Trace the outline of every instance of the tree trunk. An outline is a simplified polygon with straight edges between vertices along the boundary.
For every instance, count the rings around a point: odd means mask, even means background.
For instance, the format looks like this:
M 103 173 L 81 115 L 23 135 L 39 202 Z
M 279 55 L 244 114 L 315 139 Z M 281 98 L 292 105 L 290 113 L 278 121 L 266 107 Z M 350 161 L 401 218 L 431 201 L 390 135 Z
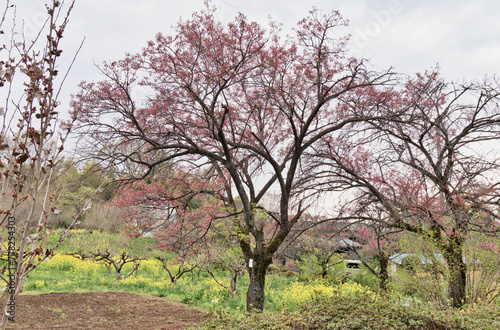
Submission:
M 448 295 L 453 307 L 458 308 L 462 307 L 464 305 L 466 296 L 466 266 L 462 259 L 461 252 L 460 254 L 453 257 L 454 258 L 447 259 L 449 272 Z
M 388 270 L 388 266 L 389 258 L 384 255 L 380 255 L 379 262 L 380 267 L 379 278 L 379 287 L 381 291 L 386 292 L 389 279 Z
M 465 304 L 466 292 L 466 274 L 467 268 L 462 256 L 463 252 L 463 240 L 460 236 L 454 235 L 450 237 L 450 245 L 446 251 L 445 256 L 448 266 L 449 281 L 448 282 L 448 296 L 451 301 L 452 307 L 459 308 Z
M 6 308 L 5 307 L 4 311 L 0 320 L 0 329 L 5 329 L 7 324 L 8 318 L 9 316 L 6 315 L 5 311 L 9 310 Z M 7 306 L 7 303 L 10 297 L 10 296 L 5 293 L 8 291 L 8 285 L 6 289 L 4 292 L 1 297 L 3 299 L 0 299 L 1 303 L 0 304 L 2 306 Z
M 231 296 L 234 297 L 235 295 L 238 282 L 238 278 L 240 275 L 241 270 L 237 270 L 231 269 L 231 275 L 230 284 Z
M 265 260 L 263 255 L 254 255 L 254 259 L 250 259 L 249 263 L 247 267 L 249 274 L 250 281 L 249 286 L 247 293 L 247 311 L 249 312 L 256 311 L 260 312 L 264 310 L 265 290 L 265 277 L 267 269 L 270 264 L 272 260 Z
M 321 270 L 321 275 L 322 279 L 325 279 L 327 277 L 328 273 L 328 263 L 329 259 L 327 260 L 323 260 L 320 262 Z

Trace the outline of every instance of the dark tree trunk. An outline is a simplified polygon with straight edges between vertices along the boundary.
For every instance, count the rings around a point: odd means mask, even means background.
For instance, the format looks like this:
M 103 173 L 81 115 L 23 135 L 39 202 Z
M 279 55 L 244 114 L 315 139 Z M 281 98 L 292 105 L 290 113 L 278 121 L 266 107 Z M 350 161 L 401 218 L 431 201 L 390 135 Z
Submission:
M 380 271 L 378 276 L 379 278 L 379 286 L 380 290 L 386 292 L 388 288 L 387 287 L 389 279 L 388 270 L 388 265 L 389 259 L 388 257 L 384 255 L 380 255 L 379 261 Z
M 464 305 L 466 297 L 466 278 L 467 268 L 462 256 L 463 244 L 463 240 L 459 237 L 450 237 L 451 243 L 445 254 L 445 258 L 447 262 L 449 279 L 448 284 L 448 296 L 451 301 L 452 306 L 455 308 L 459 308 Z
M 265 278 L 268 267 L 272 261 L 271 257 L 266 259 L 263 255 L 254 255 L 254 259 L 251 259 L 252 267 L 248 264 L 247 266 L 249 274 L 250 281 L 249 286 L 247 293 L 247 311 L 249 312 L 256 311 L 260 312 L 264 310 L 265 290 Z
M 450 268 L 450 272 L 449 277 L 450 275 L 448 286 L 448 291 L 449 297 L 452 301 L 452 306 L 456 308 L 460 308 L 464 305 L 466 296 L 466 276 L 465 265 L 462 261 L 461 263 Z
M 262 312 L 264 308 L 265 294 L 265 280 L 267 269 L 272 262 L 273 256 L 290 231 L 291 227 L 286 211 L 288 207 L 282 207 L 284 210 L 281 215 L 282 220 L 280 230 L 268 244 L 265 242 L 263 230 L 254 230 L 251 234 L 255 240 L 255 248 L 250 245 L 250 240 L 243 236 L 239 241 L 240 246 L 246 261 L 246 267 L 249 274 L 249 285 L 247 293 L 247 312 Z M 242 233 L 249 236 L 249 233 L 244 227 Z M 253 223 L 253 212 L 248 216 L 252 218 Z

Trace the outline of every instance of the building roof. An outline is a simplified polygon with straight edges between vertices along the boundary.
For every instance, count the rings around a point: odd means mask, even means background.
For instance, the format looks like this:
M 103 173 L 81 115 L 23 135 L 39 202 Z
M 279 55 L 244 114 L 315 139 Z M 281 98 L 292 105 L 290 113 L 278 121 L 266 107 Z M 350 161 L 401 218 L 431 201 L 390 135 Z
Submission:
M 397 264 L 401 265 L 404 258 L 407 257 L 413 257 L 413 256 L 417 257 L 421 260 L 422 264 L 433 264 L 432 260 L 425 256 L 420 254 L 404 253 L 399 253 L 391 256 L 389 259 Z M 443 256 L 440 254 L 435 254 L 434 257 L 438 260 L 443 260 Z
M 359 243 L 347 238 L 335 238 L 333 240 L 338 247 L 345 248 L 362 248 L 362 244 Z

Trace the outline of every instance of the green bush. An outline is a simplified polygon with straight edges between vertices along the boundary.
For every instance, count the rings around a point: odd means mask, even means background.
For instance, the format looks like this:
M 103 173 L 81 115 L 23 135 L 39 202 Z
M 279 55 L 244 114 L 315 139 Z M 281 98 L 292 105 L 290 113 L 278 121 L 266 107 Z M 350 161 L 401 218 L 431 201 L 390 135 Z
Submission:
M 197 329 L 319 329 L 441 329 L 445 330 L 458 329 L 500 329 L 500 308 L 483 306 L 467 310 L 453 310 L 439 311 L 431 304 L 416 303 L 412 300 L 401 300 L 361 293 L 351 296 L 317 297 L 302 305 L 300 309 L 296 311 L 285 310 L 280 313 L 266 312 L 260 313 L 235 315 L 222 311 L 217 311 L 209 321 L 202 325 Z
M 361 285 L 369 288 L 374 291 L 378 291 L 379 287 L 379 281 L 377 277 L 372 273 L 366 269 L 362 269 L 361 271 L 357 273 L 352 277 L 352 281 Z
M 345 264 L 341 260 L 340 256 L 336 255 L 332 255 L 328 260 L 325 258 L 323 259 L 312 253 L 307 254 L 302 256 L 301 260 L 296 262 L 298 267 L 300 271 L 300 279 L 311 280 L 319 277 L 326 278 L 336 280 L 340 280 L 345 274 Z

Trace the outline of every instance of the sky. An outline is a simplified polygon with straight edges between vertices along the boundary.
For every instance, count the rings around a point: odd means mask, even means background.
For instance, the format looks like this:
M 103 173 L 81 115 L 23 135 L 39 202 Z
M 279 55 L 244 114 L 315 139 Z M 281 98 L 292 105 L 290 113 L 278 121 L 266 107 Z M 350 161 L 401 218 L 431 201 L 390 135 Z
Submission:
M 339 29 L 340 35 L 351 34 L 350 48 L 353 55 L 369 59 L 373 70 L 382 71 L 392 67 L 394 71 L 410 75 L 427 70 L 439 64 L 443 76 L 451 80 L 479 80 L 488 75 L 500 74 L 500 0 L 479 0 L 473 1 L 455 0 L 290 0 L 212 0 L 211 4 L 218 8 L 216 15 L 221 21 L 230 22 L 240 11 L 250 20 L 266 26 L 270 18 L 283 24 L 283 34 L 291 34 L 298 21 L 305 17 L 313 7 L 326 11 L 338 10 L 350 23 L 349 27 Z M 174 32 L 173 28 L 180 18 L 188 19 L 192 13 L 204 9 L 204 0 L 77 0 L 61 45 L 64 51 L 60 61 L 59 71 L 65 71 L 84 38 L 83 46 L 67 78 L 60 97 L 61 105 L 58 110 L 64 115 L 64 111 L 69 109 L 70 94 L 76 94 L 80 81 L 97 81 L 102 79 L 96 66 L 105 61 L 119 60 L 127 53 L 138 53 L 159 31 L 168 36 Z M 46 15 L 42 0 L 9 0 L 17 6 L 17 18 L 23 21 L 27 38 L 33 37 L 42 25 Z
M 309 1 L 296 0 L 212 0 L 211 4 L 217 7 L 217 18 L 228 23 L 240 12 L 246 15 L 248 19 L 266 25 L 270 16 L 274 20 L 283 24 L 283 34 L 293 34 L 292 29 L 300 19 L 304 18 L 313 7 L 326 11 L 338 10 L 350 23 L 349 27 L 340 29 L 339 34 L 351 34 L 351 51 L 353 55 L 369 59 L 374 70 L 384 70 L 393 67 L 394 71 L 410 75 L 429 69 L 438 64 L 444 76 L 452 80 L 471 80 L 498 73 L 500 65 L 500 2 L 496 0 L 480 0 L 476 1 L 452 0 L 437 1 L 433 0 L 316 0 Z M 76 93 L 78 83 L 83 80 L 94 81 L 101 79 L 96 66 L 104 61 L 120 60 L 126 53 L 138 53 L 156 33 L 173 34 L 173 28 L 180 18 L 188 19 L 192 13 L 204 8 L 204 0 L 140 0 L 77 0 L 61 45 L 65 53 L 61 62 L 62 69 L 67 66 L 84 38 L 85 42 L 69 75 L 62 96 L 62 103 L 69 102 L 69 95 Z M 24 21 L 26 34 L 40 26 L 44 16 L 43 0 L 10 0 L 17 5 L 17 16 Z

